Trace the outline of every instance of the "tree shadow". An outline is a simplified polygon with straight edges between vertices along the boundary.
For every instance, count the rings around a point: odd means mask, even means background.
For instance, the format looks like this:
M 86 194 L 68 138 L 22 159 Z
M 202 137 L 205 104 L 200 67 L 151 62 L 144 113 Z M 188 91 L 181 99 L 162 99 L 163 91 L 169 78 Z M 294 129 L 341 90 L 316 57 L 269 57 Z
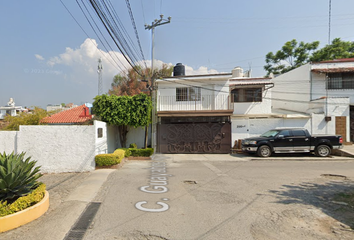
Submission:
M 270 190 L 269 192 L 275 195 L 278 199 L 277 203 L 286 204 L 298 204 L 311 205 L 322 210 L 326 214 L 342 223 L 347 225 L 354 229 L 354 210 L 353 206 L 347 205 L 343 202 L 339 202 L 337 199 L 338 195 L 350 193 L 354 195 L 354 181 L 348 180 L 343 176 L 333 175 L 325 176 L 329 181 L 325 183 L 318 184 L 320 183 L 305 182 L 299 185 L 283 185 L 280 190 Z

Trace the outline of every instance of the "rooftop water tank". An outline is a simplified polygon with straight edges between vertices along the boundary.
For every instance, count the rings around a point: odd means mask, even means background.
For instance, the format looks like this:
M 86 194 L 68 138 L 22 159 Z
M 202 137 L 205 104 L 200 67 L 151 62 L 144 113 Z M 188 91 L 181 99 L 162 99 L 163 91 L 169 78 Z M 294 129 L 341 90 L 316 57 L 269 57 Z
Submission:
M 175 76 L 184 76 L 185 74 L 185 66 L 181 63 L 177 63 L 175 67 L 174 65 L 174 69 L 173 74 Z
M 232 71 L 232 77 L 241 77 L 245 76 L 243 74 L 243 69 L 240 67 L 235 67 Z

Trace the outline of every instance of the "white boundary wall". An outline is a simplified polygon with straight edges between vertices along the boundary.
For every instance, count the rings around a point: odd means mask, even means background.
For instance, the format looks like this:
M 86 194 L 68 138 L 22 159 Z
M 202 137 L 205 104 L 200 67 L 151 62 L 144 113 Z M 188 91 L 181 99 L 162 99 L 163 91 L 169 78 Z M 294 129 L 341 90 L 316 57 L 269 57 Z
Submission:
M 90 171 L 95 170 L 95 165 L 94 158 L 96 154 L 108 152 L 107 134 L 106 123 L 95 121 L 94 125 L 58 125 L 20 126 L 20 131 L 0 131 L 0 152 L 10 153 L 13 151 L 16 153 L 26 152 L 26 157 L 31 156 L 31 159 L 37 161 L 37 165 L 41 167 L 41 173 L 79 172 Z M 103 128 L 103 138 L 97 138 L 98 128 Z

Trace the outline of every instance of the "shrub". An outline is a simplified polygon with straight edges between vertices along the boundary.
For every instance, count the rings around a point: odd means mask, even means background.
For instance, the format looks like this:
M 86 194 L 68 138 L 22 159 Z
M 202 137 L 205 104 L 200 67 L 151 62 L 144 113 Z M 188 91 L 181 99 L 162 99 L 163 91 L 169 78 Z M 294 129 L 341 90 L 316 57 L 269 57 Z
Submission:
M 124 157 L 130 157 L 131 155 L 131 150 L 128 148 L 120 148 L 120 149 L 125 151 L 125 153 Z
M 132 148 L 137 149 L 137 144 L 135 143 L 133 143 L 129 145 L 129 148 Z
M 118 149 L 113 152 L 115 153 L 109 154 L 100 154 L 95 156 L 95 161 L 97 166 L 110 166 L 115 165 L 121 162 L 121 161 L 124 157 L 125 151 L 121 149 Z
M 152 148 L 148 148 L 144 149 L 130 149 L 131 153 L 131 157 L 132 156 L 138 157 L 136 156 L 148 157 L 152 155 L 154 151 L 154 149 Z
M 39 186 L 40 182 L 36 180 L 42 176 L 42 174 L 38 172 L 40 171 L 40 167 L 35 167 L 36 161 L 31 161 L 29 156 L 25 161 L 24 158 L 25 153 L 17 154 L 12 153 L 8 155 L 4 152 L 2 155 L 0 152 L 0 201 L 6 200 L 9 202 L 13 202 L 18 198 L 27 195 Z
M 13 203 L 9 204 L 5 200 L 4 202 L 0 201 L 0 217 L 2 217 L 21 211 L 34 205 L 41 201 L 44 198 L 45 194 L 46 185 L 42 183 L 40 185 L 29 194 L 25 196 L 19 198 L 15 201 Z

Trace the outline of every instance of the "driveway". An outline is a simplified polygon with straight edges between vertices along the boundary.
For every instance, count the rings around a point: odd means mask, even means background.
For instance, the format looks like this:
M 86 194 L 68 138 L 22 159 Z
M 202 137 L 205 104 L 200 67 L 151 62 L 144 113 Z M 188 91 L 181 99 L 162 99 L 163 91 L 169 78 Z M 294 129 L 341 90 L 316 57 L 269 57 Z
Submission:
M 235 239 L 278 240 L 311 239 L 354 239 L 354 233 L 348 228 L 349 220 L 341 218 L 346 207 L 331 200 L 334 193 L 353 190 L 354 160 L 318 161 L 314 160 L 302 161 L 289 160 L 285 161 L 261 160 L 231 159 L 225 156 L 209 155 L 207 160 L 197 155 L 155 155 L 154 161 L 129 161 L 120 169 L 112 173 L 95 200 L 100 206 L 91 226 L 83 239 L 184 239 Z

